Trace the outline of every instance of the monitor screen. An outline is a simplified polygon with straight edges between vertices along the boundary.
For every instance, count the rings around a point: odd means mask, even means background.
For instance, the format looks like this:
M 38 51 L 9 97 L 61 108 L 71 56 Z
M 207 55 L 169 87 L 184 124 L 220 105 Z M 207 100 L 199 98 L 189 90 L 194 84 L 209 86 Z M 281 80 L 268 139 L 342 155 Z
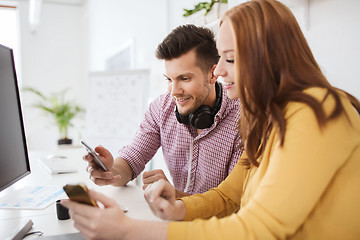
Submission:
M 24 130 L 20 100 L 18 87 L 14 63 L 13 50 L 0 44 L 0 191 L 4 189 L 25 176 L 30 173 L 30 169 Z

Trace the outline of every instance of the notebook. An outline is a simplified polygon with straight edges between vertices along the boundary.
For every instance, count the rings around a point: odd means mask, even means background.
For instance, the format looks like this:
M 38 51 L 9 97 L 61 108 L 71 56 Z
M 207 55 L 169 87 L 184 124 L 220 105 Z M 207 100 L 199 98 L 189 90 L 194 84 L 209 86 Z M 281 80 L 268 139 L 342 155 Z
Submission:
M 71 160 L 65 157 L 61 156 L 47 156 L 49 157 L 41 158 L 40 157 L 40 161 L 45 168 L 49 173 L 54 175 L 57 174 L 69 173 L 73 173 L 78 171 L 75 166 L 72 162 L 74 160 Z

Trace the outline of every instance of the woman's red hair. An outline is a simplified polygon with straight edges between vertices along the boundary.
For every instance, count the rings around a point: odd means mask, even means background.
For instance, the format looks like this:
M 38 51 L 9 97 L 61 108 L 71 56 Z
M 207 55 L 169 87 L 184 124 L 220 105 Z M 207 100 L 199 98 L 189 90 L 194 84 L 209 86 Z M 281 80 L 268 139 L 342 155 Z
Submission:
M 340 115 L 344 111 L 337 89 L 331 86 L 321 71 L 294 16 L 286 6 L 276 0 L 254 0 L 239 5 L 229 10 L 222 19 L 231 23 L 235 37 L 235 73 L 236 83 L 239 88 L 242 106 L 238 127 L 244 139 L 248 160 L 247 164 L 259 165 L 258 159 L 264 151 L 267 139 L 273 127 L 277 129 L 281 138 L 281 143 L 283 145 L 286 128 L 286 123 L 283 113 L 284 106 L 290 101 L 301 102 L 310 106 L 314 111 L 320 127 L 324 126 L 327 121 Z M 313 87 L 318 87 L 327 89 L 326 97 L 331 96 L 335 99 L 335 107 L 330 116 L 326 116 L 321 103 L 311 96 L 306 94 L 304 90 Z M 346 92 L 354 107 L 360 112 L 360 102 L 355 98 Z

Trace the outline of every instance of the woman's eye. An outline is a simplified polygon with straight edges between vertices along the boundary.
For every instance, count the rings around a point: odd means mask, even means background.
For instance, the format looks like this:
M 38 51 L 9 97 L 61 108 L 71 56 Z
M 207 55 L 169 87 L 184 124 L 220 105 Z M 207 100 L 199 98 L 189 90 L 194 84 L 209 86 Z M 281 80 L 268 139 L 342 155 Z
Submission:
M 234 59 L 227 59 L 226 62 L 230 63 L 234 63 Z

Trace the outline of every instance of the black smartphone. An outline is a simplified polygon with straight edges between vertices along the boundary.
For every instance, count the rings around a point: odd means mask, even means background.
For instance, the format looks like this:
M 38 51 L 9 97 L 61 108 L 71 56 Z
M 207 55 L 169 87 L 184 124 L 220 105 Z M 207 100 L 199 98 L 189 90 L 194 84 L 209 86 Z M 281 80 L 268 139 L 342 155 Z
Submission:
M 66 184 L 68 185 L 63 186 L 63 188 L 65 192 L 68 196 L 70 200 L 85 204 L 96 207 L 98 207 L 98 205 L 95 200 L 90 197 L 88 193 L 88 189 L 85 184 L 80 184 L 72 185 Z
M 81 144 L 83 144 L 89 154 L 93 156 L 95 163 L 104 171 L 109 171 L 108 169 L 97 154 L 91 147 L 82 140 L 81 139 Z

